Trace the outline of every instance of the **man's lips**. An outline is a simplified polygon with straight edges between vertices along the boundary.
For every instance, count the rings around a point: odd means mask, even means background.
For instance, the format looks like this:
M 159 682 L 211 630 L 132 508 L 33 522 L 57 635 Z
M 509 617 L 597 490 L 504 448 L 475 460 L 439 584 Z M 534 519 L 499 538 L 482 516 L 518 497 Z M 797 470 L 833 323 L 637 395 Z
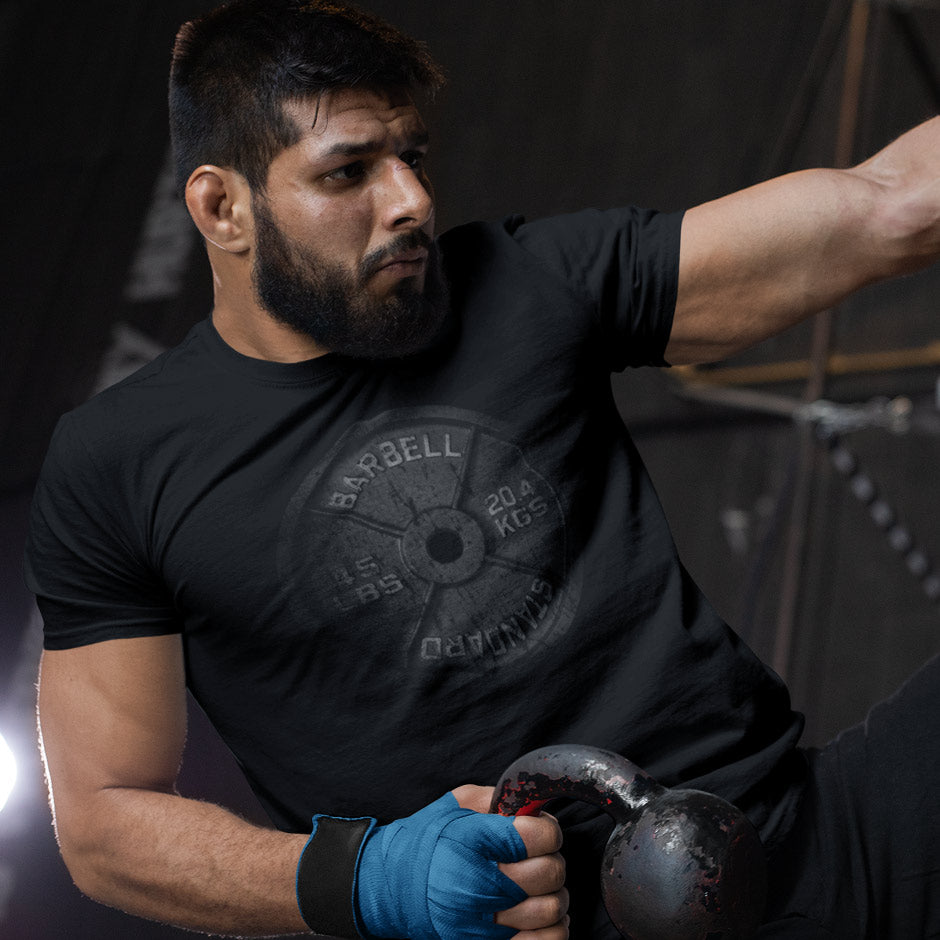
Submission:
M 420 248 L 414 250 L 397 254 L 388 259 L 379 266 L 378 271 L 389 271 L 393 273 L 415 273 L 425 266 L 429 253 L 427 249 Z

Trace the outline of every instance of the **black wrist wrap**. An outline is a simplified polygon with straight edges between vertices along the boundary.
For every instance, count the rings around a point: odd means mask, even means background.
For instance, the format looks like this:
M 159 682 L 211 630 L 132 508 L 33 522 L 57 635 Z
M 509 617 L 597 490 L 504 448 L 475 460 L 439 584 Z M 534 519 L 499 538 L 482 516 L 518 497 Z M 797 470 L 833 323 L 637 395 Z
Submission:
M 314 933 L 343 938 L 360 938 L 355 922 L 353 889 L 360 846 L 373 821 L 369 818 L 347 819 L 319 816 L 316 831 L 303 850 L 297 868 L 297 900 L 302 917 Z

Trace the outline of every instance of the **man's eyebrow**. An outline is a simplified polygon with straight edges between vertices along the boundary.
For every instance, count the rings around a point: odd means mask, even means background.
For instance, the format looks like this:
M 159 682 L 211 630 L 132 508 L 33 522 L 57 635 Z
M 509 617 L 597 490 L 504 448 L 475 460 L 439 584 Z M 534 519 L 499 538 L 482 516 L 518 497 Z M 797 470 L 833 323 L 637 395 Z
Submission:
M 322 155 L 323 157 L 342 156 L 357 156 L 366 155 L 377 152 L 384 148 L 386 144 L 384 140 L 375 139 L 358 142 L 354 141 L 341 141 L 328 148 Z M 429 142 L 429 133 L 421 130 L 405 138 L 407 147 L 415 147 L 426 146 Z

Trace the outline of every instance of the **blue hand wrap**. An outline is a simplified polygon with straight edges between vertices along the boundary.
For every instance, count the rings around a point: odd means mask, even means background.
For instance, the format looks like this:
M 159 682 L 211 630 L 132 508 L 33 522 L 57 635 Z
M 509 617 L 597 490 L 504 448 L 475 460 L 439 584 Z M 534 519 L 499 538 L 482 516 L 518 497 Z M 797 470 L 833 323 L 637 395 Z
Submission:
M 405 938 L 412 940 L 435 940 L 470 937 L 506 940 L 517 932 L 513 929 L 493 924 L 493 914 L 517 905 L 528 895 L 497 868 L 499 862 L 522 861 L 527 855 L 525 846 L 510 817 L 477 813 L 461 808 L 452 794 L 448 794 L 409 817 L 371 831 L 362 845 L 355 889 L 361 932 L 366 937 Z

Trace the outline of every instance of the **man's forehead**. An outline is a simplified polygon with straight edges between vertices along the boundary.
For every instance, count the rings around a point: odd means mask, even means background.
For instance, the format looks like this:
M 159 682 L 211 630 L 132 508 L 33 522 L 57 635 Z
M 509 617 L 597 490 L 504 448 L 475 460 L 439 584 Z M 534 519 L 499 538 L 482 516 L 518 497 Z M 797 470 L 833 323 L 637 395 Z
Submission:
M 327 90 L 317 97 L 290 102 L 285 106 L 288 114 L 299 125 L 302 137 L 326 144 L 339 138 L 383 135 L 388 133 L 409 134 L 423 133 L 425 129 L 421 116 L 411 96 L 405 90 L 378 90 L 367 88 L 340 88 Z

